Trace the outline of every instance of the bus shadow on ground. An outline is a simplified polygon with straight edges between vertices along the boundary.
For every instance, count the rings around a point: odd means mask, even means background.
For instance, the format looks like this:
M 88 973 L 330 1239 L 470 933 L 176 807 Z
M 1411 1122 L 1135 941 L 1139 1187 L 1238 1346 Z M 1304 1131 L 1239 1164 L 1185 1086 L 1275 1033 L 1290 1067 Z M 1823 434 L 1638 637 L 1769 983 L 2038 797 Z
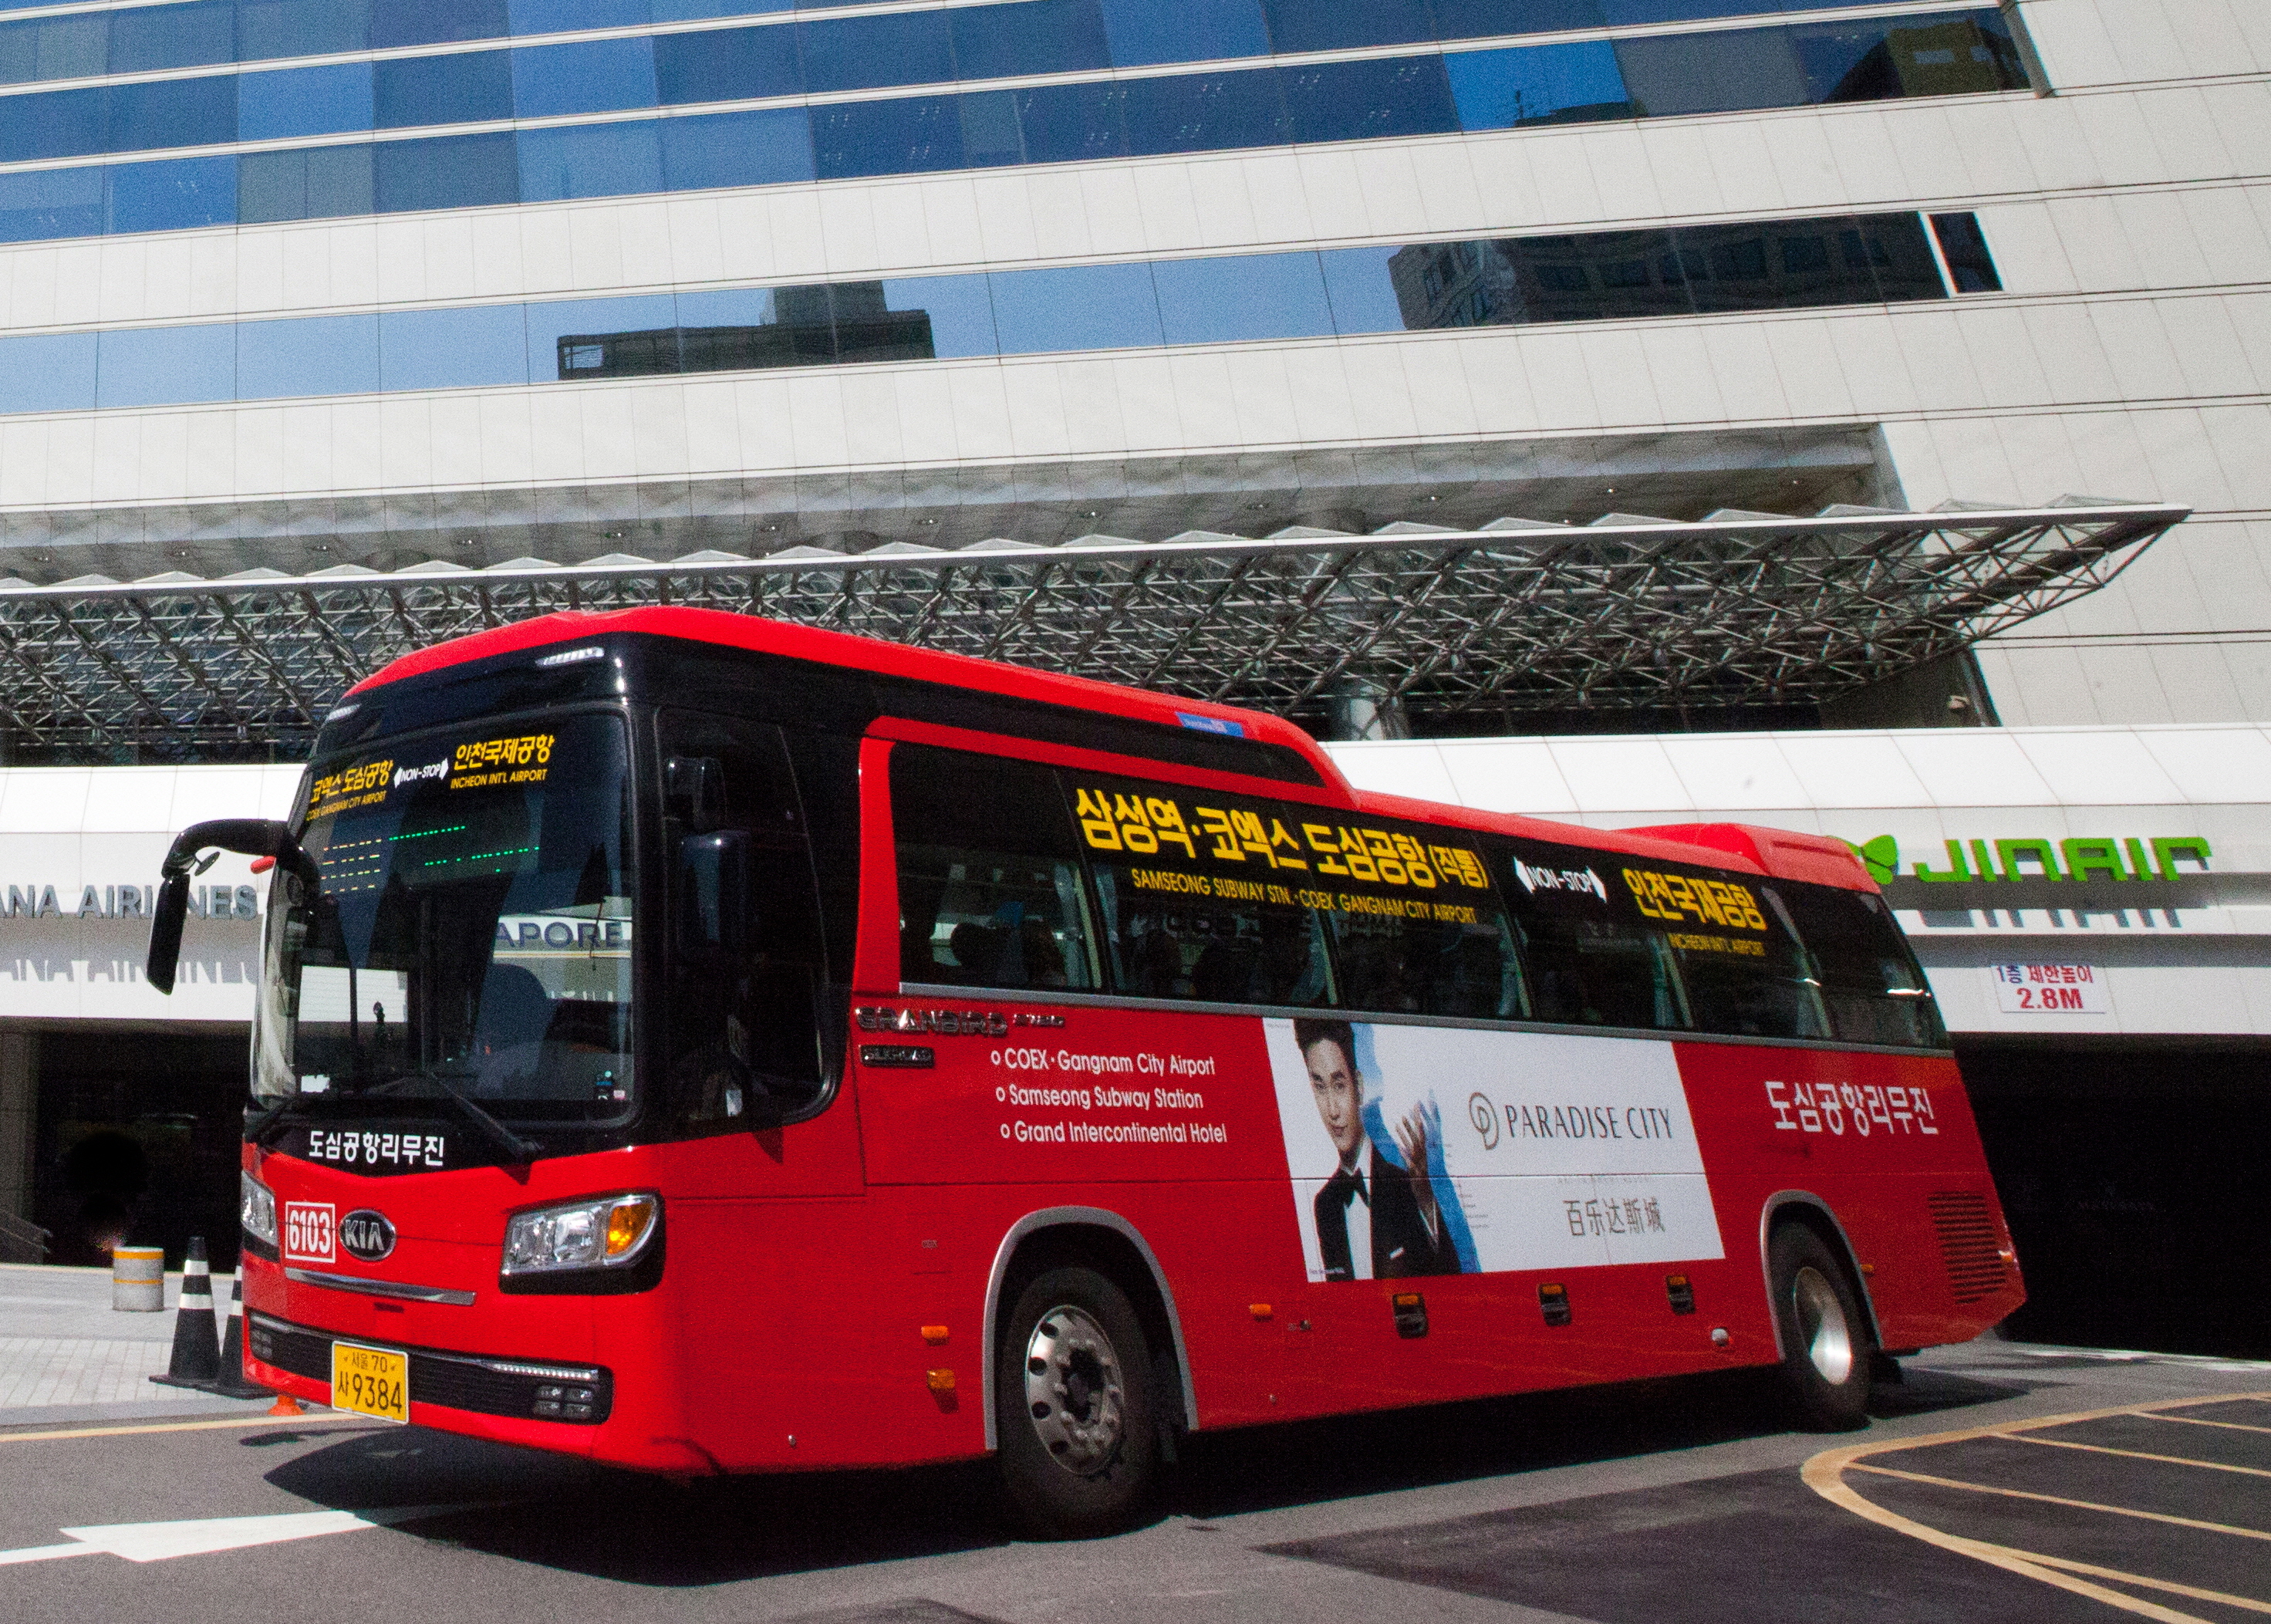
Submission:
M 1258 1432 L 1228 1433 L 1188 1439 L 1171 1501 L 1174 1509 L 1195 1516 L 1220 1516 L 1681 1450 L 1783 1434 L 1789 1429 L 1763 1373 L 1745 1371 L 1649 1381 L 1292 1424 Z M 1878 1388 L 1870 1412 L 1881 1419 L 1949 1410 L 2020 1397 L 2037 1384 L 1925 1371 Z
M 316 1505 L 355 1511 L 413 1505 L 465 1507 L 403 1526 L 426 1540 L 596 1578 L 659 1587 L 695 1587 L 983 1548 L 1015 1538 L 1001 1516 L 988 1462 L 885 1471 L 842 1471 L 678 1482 L 420 1428 L 387 1430 L 344 1439 L 277 1466 L 266 1480 Z M 1785 1430 L 1757 1378 L 1733 1372 L 1287 1424 L 1185 1439 L 1160 1511 L 1198 1520 L 1773 1436 Z M 1885 1418 L 1957 1409 L 2022 1396 L 2036 1384 L 1924 1371 L 1880 1391 L 1872 1412 Z

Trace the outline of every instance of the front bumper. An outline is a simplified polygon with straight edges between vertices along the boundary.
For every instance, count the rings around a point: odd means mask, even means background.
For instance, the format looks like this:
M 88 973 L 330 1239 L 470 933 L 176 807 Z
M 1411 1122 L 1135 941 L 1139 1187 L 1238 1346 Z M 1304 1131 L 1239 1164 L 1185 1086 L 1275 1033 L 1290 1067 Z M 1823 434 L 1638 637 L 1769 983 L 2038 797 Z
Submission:
M 613 1374 L 606 1367 L 461 1353 L 408 1346 L 410 1404 L 431 1404 L 472 1413 L 585 1427 L 596 1426 L 608 1419 L 614 1400 Z M 331 1370 L 331 1343 L 336 1339 L 399 1346 L 377 1338 L 335 1337 L 331 1333 L 304 1327 L 257 1311 L 247 1314 L 248 1350 L 253 1360 L 328 1387 Z

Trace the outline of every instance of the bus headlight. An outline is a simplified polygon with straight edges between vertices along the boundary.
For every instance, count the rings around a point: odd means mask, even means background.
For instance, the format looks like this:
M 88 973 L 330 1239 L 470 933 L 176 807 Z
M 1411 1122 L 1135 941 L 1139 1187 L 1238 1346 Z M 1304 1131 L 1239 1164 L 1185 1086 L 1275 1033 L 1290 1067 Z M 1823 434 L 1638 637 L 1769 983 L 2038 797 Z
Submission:
M 272 1248 L 278 1245 L 277 1212 L 273 1193 L 248 1172 L 241 1173 L 240 1222 L 242 1233 Z
M 507 1278 L 563 1270 L 622 1267 L 639 1258 L 656 1232 L 660 1211 L 659 1196 L 638 1193 L 555 1205 L 515 1214 L 509 1220 L 504 1240 L 503 1274 Z

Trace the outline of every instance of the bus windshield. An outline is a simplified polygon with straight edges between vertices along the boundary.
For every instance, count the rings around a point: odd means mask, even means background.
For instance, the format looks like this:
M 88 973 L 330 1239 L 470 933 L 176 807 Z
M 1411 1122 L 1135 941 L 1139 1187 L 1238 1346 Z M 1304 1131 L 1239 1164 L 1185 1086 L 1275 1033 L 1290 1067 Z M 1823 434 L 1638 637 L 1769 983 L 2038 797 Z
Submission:
M 624 727 L 618 719 L 586 714 L 503 730 L 492 725 L 381 742 L 312 767 L 301 840 L 322 876 L 312 894 L 296 876 L 279 874 L 270 917 L 256 1043 L 255 1091 L 267 1100 L 319 1094 L 413 1097 L 454 1091 L 501 1115 L 561 1120 L 607 1119 L 627 1114 L 633 1101 L 629 1019 L 633 925 Z

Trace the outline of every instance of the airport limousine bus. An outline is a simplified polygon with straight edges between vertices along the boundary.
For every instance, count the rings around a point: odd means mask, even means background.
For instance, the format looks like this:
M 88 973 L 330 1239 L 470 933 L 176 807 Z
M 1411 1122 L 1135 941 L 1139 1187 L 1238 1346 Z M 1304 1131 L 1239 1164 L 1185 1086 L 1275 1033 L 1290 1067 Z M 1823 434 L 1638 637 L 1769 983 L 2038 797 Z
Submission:
M 412 654 L 364 682 L 327 716 L 293 817 L 203 823 L 175 841 L 153 920 L 150 978 L 171 988 L 188 883 L 202 853 L 228 848 L 272 863 L 242 1169 L 248 1373 L 258 1382 L 344 1409 L 676 1475 L 996 1458 L 1010 1502 L 1038 1531 L 1081 1535 L 1134 1516 L 1184 1431 L 1746 1366 L 1773 1373 L 1802 1425 L 1853 1425 L 1886 1356 L 1975 1336 L 2022 1300 L 2015 1257 L 1927 984 L 1864 868 L 1835 839 L 1724 824 L 1610 833 L 1355 791 L 1309 736 L 1276 717 L 720 613 L 664 607 L 533 619 Z

